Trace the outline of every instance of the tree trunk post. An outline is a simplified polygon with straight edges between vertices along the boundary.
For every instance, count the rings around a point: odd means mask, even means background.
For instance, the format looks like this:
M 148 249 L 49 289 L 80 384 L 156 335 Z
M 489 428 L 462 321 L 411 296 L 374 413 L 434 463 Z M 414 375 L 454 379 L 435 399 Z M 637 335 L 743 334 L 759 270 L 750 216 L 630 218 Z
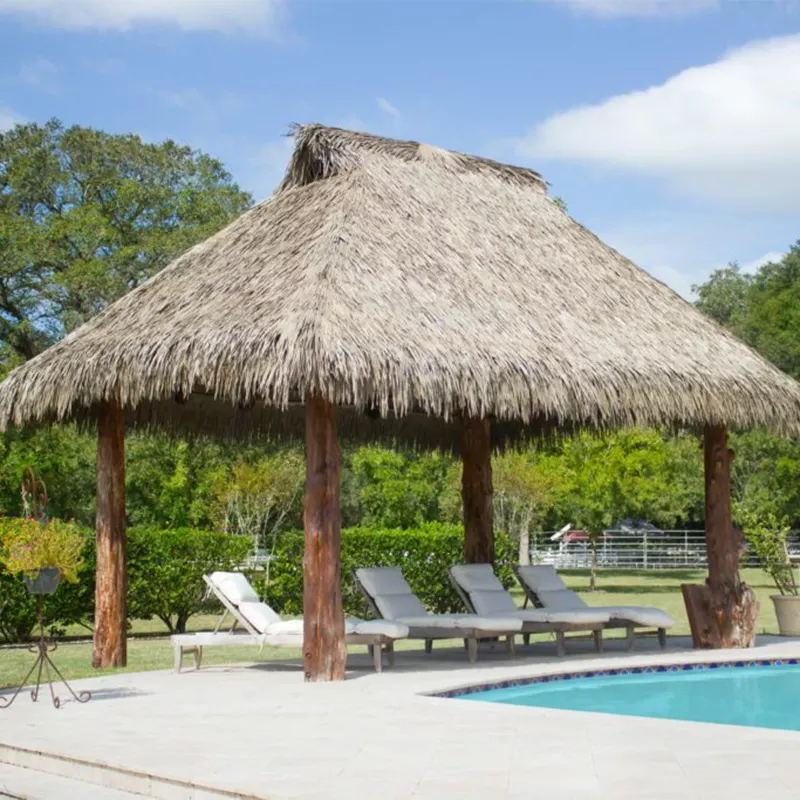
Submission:
M 311 395 L 306 399 L 306 485 L 304 503 L 305 550 L 303 561 L 304 577 L 304 640 L 303 651 L 305 680 L 310 681 L 344 680 L 346 659 L 345 631 L 340 579 L 340 551 L 341 529 L 340 498 L 340 470 L 341 458 L 337 435 L 334 406 L 319 396 Z
M 127 558 L 125 514 L 125 433 L 124 412 L 119 402 L 112 400 L 101 404 L 98 410 L 97 481 L 96 512 L 96 554 L 95 626 L 92 664 L 94 668 L 126 666 L 127 660 L 126 634 Z
M 467 563 L 494 563 L 495 554 L 493 524 L 493 494 L 491 456 L 490 423 L 488 418 L 464 417 L 462 421 L 461 440 L 462 475 L 462 493 L 464 520 L 464 555 Z
M 704 429 L 705 510 L 706 544 L 709 574 L 705 585 L 681 585 L 695 646 L 707 648 L 749 647 L 753 644 L 758 604 L 754 592 L 740 580 L 739 569 L 740 556 L 745 544 L 743 534 L 733 527 L 731 503 L 730 466 L 734 454 L 728 447 L 725 425 L 708 425 Z

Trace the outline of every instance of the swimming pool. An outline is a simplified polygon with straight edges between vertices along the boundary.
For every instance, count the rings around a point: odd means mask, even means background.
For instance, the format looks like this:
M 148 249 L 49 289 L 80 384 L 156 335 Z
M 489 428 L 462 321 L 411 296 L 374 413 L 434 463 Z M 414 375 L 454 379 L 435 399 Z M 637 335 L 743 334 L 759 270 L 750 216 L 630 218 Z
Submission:
M 457 690 L 446 695 L 468 700 L 561 709 L 794 730 L 800 730 L 800 663 L 793 659 L 789 661 L 737 662 L 733 664 L 675 665 L 535 678 L 496 688 L 480 687 L 476 690 Z

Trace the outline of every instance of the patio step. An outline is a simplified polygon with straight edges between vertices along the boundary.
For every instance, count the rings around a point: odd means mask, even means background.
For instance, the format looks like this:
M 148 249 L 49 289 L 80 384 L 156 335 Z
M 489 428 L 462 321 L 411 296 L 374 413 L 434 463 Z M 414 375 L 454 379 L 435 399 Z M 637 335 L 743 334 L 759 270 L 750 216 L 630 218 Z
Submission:
M 59 798 L 74 798 L 78 800 L 135 800 L 143 795 L 110 788 L 36 770 L 0 763 L 0 798 L 12 798 L 16 800 L 55 800 Z
M 120 800 L 124 798 L 147 797 L 159 800 L 266 800 L 265 796 L 256 796 L 108 764 L 59 754 L 33 750 L 0 742 L 0 798 L 9 797 L 19 800 L 53 800 L 73 797 L 77 800 Z

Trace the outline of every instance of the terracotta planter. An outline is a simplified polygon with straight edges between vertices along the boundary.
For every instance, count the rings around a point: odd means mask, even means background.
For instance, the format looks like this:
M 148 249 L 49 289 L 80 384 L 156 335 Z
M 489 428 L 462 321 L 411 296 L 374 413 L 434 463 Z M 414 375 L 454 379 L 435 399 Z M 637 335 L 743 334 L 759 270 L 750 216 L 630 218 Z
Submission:
M 771 598 L 774 605 L 779 627 L 780 634 L 784 636 L 800 636 L 800 596 L 788 595 L 772 595 Z
M 51 594 L 55 592 L 61 580 L 61 573 L 60 569 L 53 567 L 43 567 L 39 571 L 34 578 L 27 575 L 23 575 L 23 580 L 30 594 L 38 595 Z

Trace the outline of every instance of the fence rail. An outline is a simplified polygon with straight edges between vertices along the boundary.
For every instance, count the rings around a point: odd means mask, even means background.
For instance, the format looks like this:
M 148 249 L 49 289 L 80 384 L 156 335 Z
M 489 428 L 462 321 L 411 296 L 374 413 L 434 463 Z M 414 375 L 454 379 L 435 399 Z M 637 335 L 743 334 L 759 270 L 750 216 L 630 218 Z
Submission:
M 598 568 L 615 569 L 647 569 L 698 568 L 707 566 L 704 530 L 668 530 L 653 532 L 632 533 L 619 530 L 607 530 L 596 545 Z M 588 541 L 550 542 L 551 531 L 532 537 L 531 554 L 531 563 L 553 564 L 556 568 L 589 568 L 592 562 L 592 546 Z M 793 531 L 789 540 L 789 551 L 792 556 L 800 556 L 800 532 Z M 757 566 L 753 556 L 746 554 L 743 562 L 749 566 Z

